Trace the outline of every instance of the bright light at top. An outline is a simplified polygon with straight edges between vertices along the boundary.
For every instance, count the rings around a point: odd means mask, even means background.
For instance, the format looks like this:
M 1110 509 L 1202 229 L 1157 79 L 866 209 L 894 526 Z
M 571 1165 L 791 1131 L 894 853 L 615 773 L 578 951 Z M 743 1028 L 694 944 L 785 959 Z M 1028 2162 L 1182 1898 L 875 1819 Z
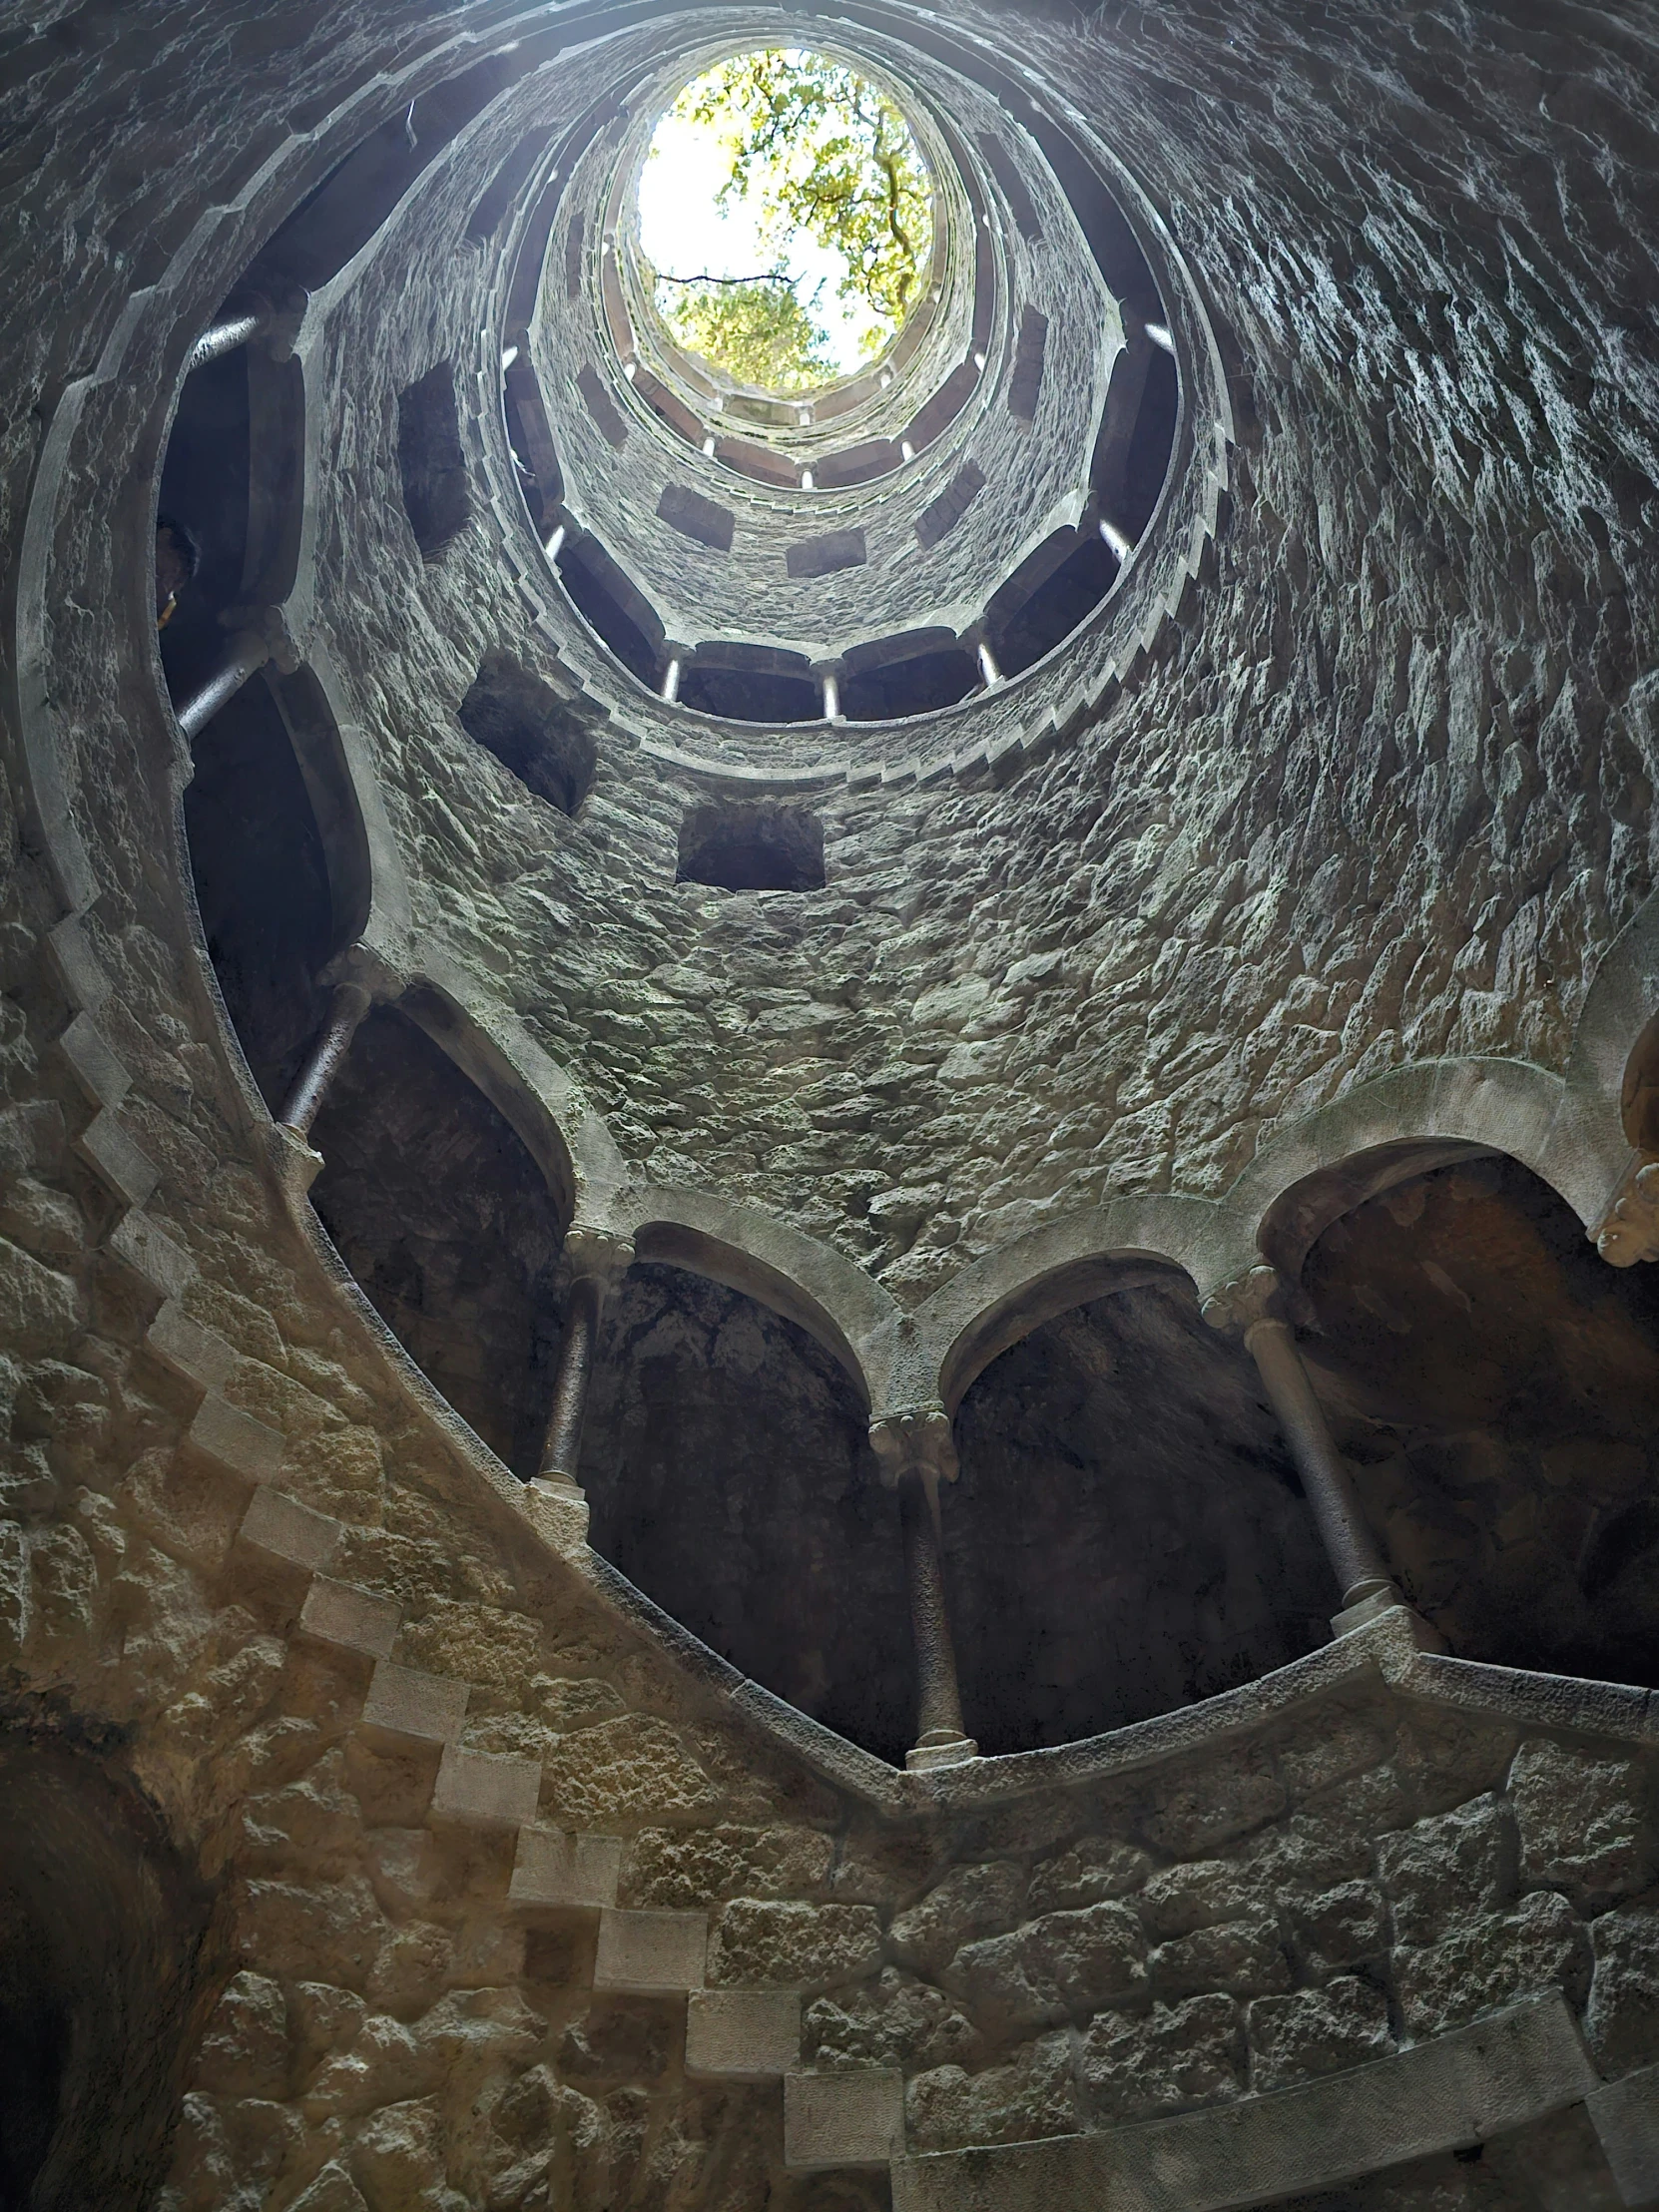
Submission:
M 891 341 L 925 293 L 932 237 L 931 184 L 907 121 L 886 94 L 845 66 L 802 49 L 771 49 L 732 57 L 687 86 L 654 135 L 639 191 L 640 246 L 656 284 L 656 304 L 671 337 L 742 384 L 785 395 L 812 390 L 865 365 Z

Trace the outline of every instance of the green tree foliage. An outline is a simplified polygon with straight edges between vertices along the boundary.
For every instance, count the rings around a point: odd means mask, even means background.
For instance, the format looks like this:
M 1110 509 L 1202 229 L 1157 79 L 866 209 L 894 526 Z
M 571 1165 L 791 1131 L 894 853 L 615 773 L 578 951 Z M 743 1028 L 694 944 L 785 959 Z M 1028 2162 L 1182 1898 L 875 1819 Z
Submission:
M 737 381 L 787 395 L 817 387 L 833 378 L 836 364 L 823 351 L 827 336 L 786 278 L 727 282 L 704 278 L 677 284 L 664 312 L 681 344 L 722 368 Z
M 741 380 L 781 392 L 799 391 L 831 379 L 836 369 L 827 354 L 828 338 L 786 273 L 791 242 L 803 234 L 843 265 L 839 295 L 866 307 L 875 320 L 860 340 L 867 355 L 887 345 L 919 299 L 932 241 L 930 184 L 904 115 L 884 93 L 849 69 L 820 54 L 775 48 L 737 55 L 692 83 L 675 106 L 677 119 L 719 133 L 731 166 L 718 199 L 751 203 L 775 267 L 763 276 L 719 287 L 712 279 L 658 285 L 662 312 L 679 339 Z

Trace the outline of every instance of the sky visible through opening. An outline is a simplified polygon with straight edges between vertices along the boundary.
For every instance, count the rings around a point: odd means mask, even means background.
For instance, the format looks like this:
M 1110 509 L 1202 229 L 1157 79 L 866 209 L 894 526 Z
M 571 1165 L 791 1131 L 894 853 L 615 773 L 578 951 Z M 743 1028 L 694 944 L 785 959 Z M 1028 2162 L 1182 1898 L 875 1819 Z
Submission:
M 762 50 L 730 58 L 687 86 L 654 135 L 639 187 L 640 246 L 649 271 L 657 275 L 656 302 L 671 336 L 745 383 L 780 392 L 804 392 L 861 368 L 886 346 L 922 297 L 931 240 L 930 183 L 906 121 L 885 94 L 841 64 L 802 50 Z

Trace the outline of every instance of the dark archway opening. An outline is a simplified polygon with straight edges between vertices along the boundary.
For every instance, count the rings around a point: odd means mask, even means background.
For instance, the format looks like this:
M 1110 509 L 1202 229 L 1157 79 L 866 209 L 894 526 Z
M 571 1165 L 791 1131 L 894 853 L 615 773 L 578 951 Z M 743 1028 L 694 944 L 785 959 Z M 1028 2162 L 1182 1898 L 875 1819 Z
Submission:
M 849 673 L 841 692 L 841 709 L 849 723 L 884 722 L 941 710 L 965 698 L 980 681 L 976 658 L 957 645 L 926 651 Z
M 840 1363 L 802 1330 L 744 1295 L 655 1262 L 635 1266 L 610 1307 L 585 1432 L 581 1477 L 592 1506 L 592 1543 L 640 1588 L 748 1676 L 855 1743 L 898 1765 L 914 1733 L 914 1669 L 895 1494 L 883 1486 L 867 1438 L 867 1414 Z
M 1137 542 L 1151 521 L 1168 474 L 1180 412 L 1179 375 L 1172 354 L 1155 346 L 1149 359 L 1133 436 L 1124 469 L 1121 510 L 1115 519 L 1130 538 Z
M 438 1391 L 502 1460 L 523 1478 L 534 1475 L 550 1404 L 559 1334 L 553 1281 L 565 1227 L 540 1168 L 505 1116 L 414 1020 L 393 1008 L 378 1008 L 365 1020 L 315 1122 L 311 1138 L 326 1163 L 311 1190 L 313 1206 L 342 1260 L 388 1328 Z
M 227 639 L 218 617 L 242 600 L 250 524 L 251 408 L 249 348 L 242 346 L 193 371 L 184 382 L 165 457 L 158 503 L 158 513 L 186 527 L 200 551 L 200 565 L 160 637 L 161 655 L 171 697 L 178 705 L 199 690 L 224 657 Z
M 1406 1591 L 1459 1657 L 1659 1687 L 1659 1276 L 1646 1266 L 1619 1272 L 1600 1260 L 1566 1202 L 1516 1161 L 1497 1155 L 1444 1166 L 1399 1184 L 1334 1222 L 1310 1251 L 1302 1274 L 1318 1323 L 1303 1345 L 1339 1438 L 1358 1468 L 1366 1505 Z
M 322 1020 L 327 993 L 315 980 L 337 944 L 327 858 L 314 810 L 273 687 L 262 674 L 252 679 L 198 735 L 193 746 L 195 776 L 184 796 L 184 819 L 196 894 L 207 945 L 232 1026 L 267 1106 L 276 1113 Z
M 654 689 L 660 677 L 664 633 L 656 616 L 601 545 L 591 535 L 567 540 L 557 560 L 558 573 L 572 604 L 615 655 L 640 682 Z
M 994 602 L 988 612 L 991 645 L 1004 675 L 1020 674 L 1060 643 L 1099 603 L 1116 580 L 1120 564 L 1096 533 L 1085 537 L 1004 616 Z
M 686 708 L 731 720 L 752 723 L 799 724 L 821 719 L 823 708 L 821 689 L 803 665 L 800 673 L 759 665 L 722 665 L 699 660 L 686 667 L 680 690 L 680 701 Z
M 135 2208 L 150 2203 L 164 2171 L 168 2129 L 181 2095 L 183 2064 L 201 2005 L 201 1947 L 210 1903 L 135 1790 L 93 1756 L 19 1732 L 0 1733 L 0 1791 L 7 1813 L 0 1830 L 0 2212 L 85 2212 L 86 2207 Z
M 1260 1676 L 1325 1642 L 1338 1598 L 1297 1478 L 1247 1354 L 1206 1327 L 1187 1287 L 1152 1285 L 1093 1301 L 1046 1323 L 991 1363 L 967 1392 L 955 1418 L 961 1479 L 940 1494 L 948 1578 L 966 1727 L 988 1754 L 1066 1743 L 1178 1708 Z

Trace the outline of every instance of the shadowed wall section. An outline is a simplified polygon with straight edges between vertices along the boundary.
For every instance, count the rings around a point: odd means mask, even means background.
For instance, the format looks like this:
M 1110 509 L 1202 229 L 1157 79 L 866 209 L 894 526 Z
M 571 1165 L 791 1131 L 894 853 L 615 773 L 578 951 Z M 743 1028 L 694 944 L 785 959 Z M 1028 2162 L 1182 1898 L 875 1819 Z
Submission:
M 1294 1473 L 1247 1357 L 1206 1328 L 1187 1292 L 1150 1286 L 1091 1303 L 1048 1323 L 992 1362 L 965 1396 L 955 1422 L 962 1476 L 940 1496 L 966 1725 L 988 1755 L 1057 1744 L 1163 1713 L 1258 1676 L 1325 1641 L 1337 1598 Z
M 168 1847 L 148 1806 L 92 1758 L 19 1732 L 0 1732 L 0 1796 L 6 1808 L 0 1845 L 0 2205 L 13 2212 L 85 2212 L 86 2207 L 148 2204 L 161 2175 L 188 2042 L 200 2031 L 198 1970 L 208 1900 Z
M 632 1269 L 611 1310 L 584 1442 L 583 1483 L 592 1501 L 594 1547 L 743 1672 L 862 1746 L 899 1763 L 913 1734 L 913 1666 L 896 1502 L 878 1478 L 861 1406 L 840 1367 L 805 1333 L 745 1296 L 655 1263 Z
M 1399 1186 L 1336 1222 L 1313 1249 L 1303 1272 L 1319 1324 L 1304 1346 L 1360 1477 L 1371 1515 L 1407 1590 L 1460 1657 L 1659 1686 L 1659 1279 L 1649 1267 L 1618 1271 L 1601 1262 L 1565 1202 L 1515 1161 L 1494 1158 L 1441 1169 Z
M 364 1022 L 312 1132 L 326 1164 L 310 1193 L 319 1218 L 365 1294 L 434 1386 L 507 1464 L 526 1477 L 532 1472 L 549 1408 L 558 1333 L 552 1276 L 564 1233 L 551 1194 L 525 1146 L 498 1110 L 415 1023 L 391 1009 L 379 1009 Z

